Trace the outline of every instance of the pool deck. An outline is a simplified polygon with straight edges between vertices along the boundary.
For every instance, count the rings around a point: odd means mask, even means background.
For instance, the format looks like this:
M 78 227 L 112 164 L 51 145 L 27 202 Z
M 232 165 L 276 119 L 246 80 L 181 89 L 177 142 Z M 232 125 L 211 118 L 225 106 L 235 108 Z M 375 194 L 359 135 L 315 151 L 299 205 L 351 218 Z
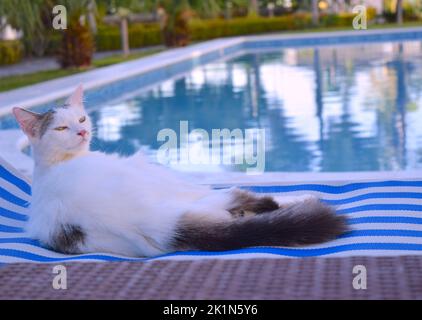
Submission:
M 253 50 L 257 48 L 268 49 L 275 46 L 279 47 L 327 45 L 338 45 L 340 40 L 346 39 L 344 44 L 351 44 L 363 41 L 370 42 L 384 41 L 393 36 L 396 41 L 422 39 L 422 27 L 414 27 L 379 30 L 356 30 L 336 32 L 328 32 L 289 34 L 276 34 L 257 36 L 247 36 L 212 40 L 182 48 L 170 50 L 147 57 L 85 72 L 5 92 L 0 94 L 0 117 L 10 114 L 13 107 L 21 107 L 30 108 L 66 97 L 72 92 L 77 85 L 83 83 L 85 90 L 91 90 L 105 86 L 115 82 L 156 70 L 169 68 L 184 61 L 193 60 L 212 54 L 214 58 L 224 57 L 235 51 Z M 266 173 L 259 175 L 247 175 L 239 173 L 207 174 L 191 174 L 203 183 L 222 184 L 244 184 L 255 182 L 288 181 L 319 181 L 383 179 L 422 178 L 422 170 L 414 170 L 416 171 L 333 173 Z M 28 144 L 19 130 L 13 129 L 9 130 L 0 130 L 0 155 L 29 177 L 32 170 L 32 160 L 20 151 Z M 153 85 L 157 83 L 149 83 Z

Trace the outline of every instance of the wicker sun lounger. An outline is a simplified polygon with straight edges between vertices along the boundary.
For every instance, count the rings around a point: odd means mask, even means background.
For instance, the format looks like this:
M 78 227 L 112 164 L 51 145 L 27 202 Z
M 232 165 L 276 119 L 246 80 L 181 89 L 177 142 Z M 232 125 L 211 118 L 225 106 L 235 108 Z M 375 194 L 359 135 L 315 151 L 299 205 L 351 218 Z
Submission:
M 100 253 L 72 256 L 59 254 L 41 246 L 38 242 L 27 237 L 23 229 L 30 200 L 30 183 L 10 165 L 0 158 L 0 299 L 422 299 L 422 181 L 417 180 L 373 181 L 354 183 L 327 183 L 256 185 L 247 187 L 257 192 L 284 195 L 297 195 L 305 193 L 313 193 L 337 208 L 337 213 L 346 215 L 352 231 L 329 243 L 299 248 L 260 247 L 226 252 L 196 252 L 174 253 L 150 259 L 122 257 Z M 67 272 L 67 290 L 55 290 L 52 285 L 55 274 L 52 269 L 57 265 L 65 265 Z

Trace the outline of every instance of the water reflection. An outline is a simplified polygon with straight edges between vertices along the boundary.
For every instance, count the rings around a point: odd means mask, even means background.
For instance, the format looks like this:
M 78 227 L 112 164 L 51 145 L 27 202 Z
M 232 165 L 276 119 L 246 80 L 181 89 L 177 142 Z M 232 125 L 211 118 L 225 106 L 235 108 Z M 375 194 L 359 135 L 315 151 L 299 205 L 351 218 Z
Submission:
M 248 54 L 225 62 L 212 63 L 195 69 L 182 79 L 168 80 L 155 88 L 117 105 L 109 105 L 92 112 L 94 123 L 98 128 L 93 147 L 111 152 L 130 154 L 142 147 L 152 154 L 162 144 L 156 141 L 159 129 L 169 128 L 179 132 L 179 120 L 189 121 L 189 129 L 202 128 L 209 132 L 216 128 L 266 128 L 266 171 L 335 171 L 390 170 L 422 168 L 422 42 L 407 42 L 363 45 L 292 49 L 285 49 L 267 53 Z M 241 170 L 238 166 L 226 169 Z

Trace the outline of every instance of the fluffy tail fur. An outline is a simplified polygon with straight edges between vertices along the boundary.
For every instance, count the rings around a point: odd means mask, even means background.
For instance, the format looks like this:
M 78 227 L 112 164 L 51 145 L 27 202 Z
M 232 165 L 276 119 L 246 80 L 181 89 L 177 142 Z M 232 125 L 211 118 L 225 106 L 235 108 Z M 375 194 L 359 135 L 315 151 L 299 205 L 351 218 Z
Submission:
M 223 222 L 214 222 L 189 219 L 182 219 L 178 225 L 172 248 L 178 250 L 196 250 L 219 251 L 236 249 L 255 246 L 296 246 L 320 243 L 332 240 L 347 230 L 344 217 L 335 214 L 334 210 L 317 199 L 309 199 L 287 207 L 283 207 L 271 212 L 250 216 L 246 216 Z

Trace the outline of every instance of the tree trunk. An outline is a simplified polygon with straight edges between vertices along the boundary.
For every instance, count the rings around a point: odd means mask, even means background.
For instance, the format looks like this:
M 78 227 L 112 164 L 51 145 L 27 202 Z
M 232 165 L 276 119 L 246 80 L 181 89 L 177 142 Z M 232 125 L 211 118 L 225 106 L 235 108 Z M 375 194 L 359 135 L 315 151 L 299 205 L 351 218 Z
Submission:
M 128 27 L 127 18 L 123 17 L 121 20 L 121 40 L 122 44 L 123 56 L 127 57 L 129 54 L 129 44 L 128 31 Z
M 224 9 L 224 16 L 226 20 L 232 19 L 231 18 L 231 14 L 232 6 L 230 2 L 226 0 L 225 0 Z
M 88 12 L 87 14 L 88 18 L 88 22 L 91 29 L 91 31 L 94 35 L 97 34 L 97 25 L 95 17 L 96 5 L 95 1 L 94 0 L 90 0 L 89 4 L 88 5 Z
M 403 11 L 402 0 L 397 0 L 396 7 L 396 21 L 398 24 L 402 24 L 403 22 Z
M 312 0 L 312 23 L 315 27 L 316 26 L 319 24 L 319 17 L 318 4 L 318 0 Z
M 249 0 L 249 14 L 252 15 L 258 15 L 258 0 Z

